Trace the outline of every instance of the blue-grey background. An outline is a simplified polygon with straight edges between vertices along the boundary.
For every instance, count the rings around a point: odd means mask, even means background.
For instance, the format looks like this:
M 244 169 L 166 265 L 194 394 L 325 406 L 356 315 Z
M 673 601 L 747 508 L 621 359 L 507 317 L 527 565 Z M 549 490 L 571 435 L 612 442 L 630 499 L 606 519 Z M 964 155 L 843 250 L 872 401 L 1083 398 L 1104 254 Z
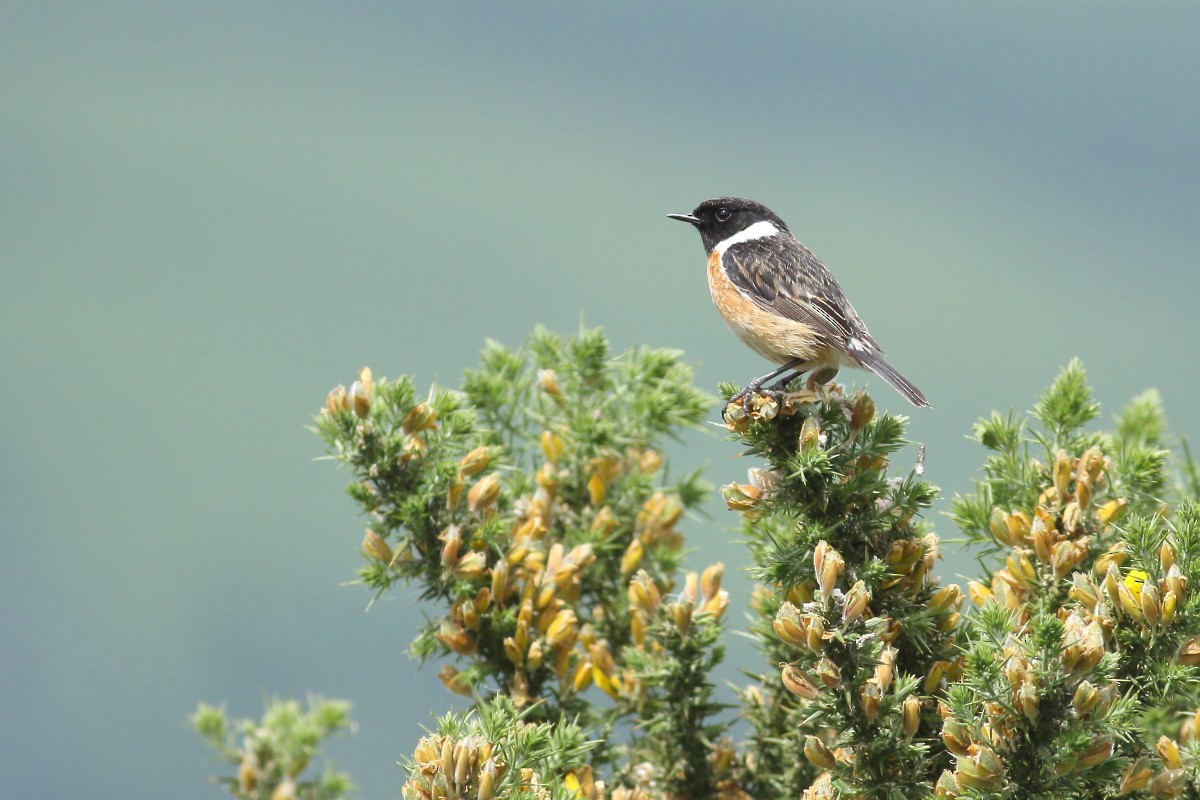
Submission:
M 750 379 L 765 366 L 727 332 L 708 300 L 698 236 L 663 216 L 720 193 L 747 194 L 772 206 L 833 270 L 895 363 L 928 393 L 937 410 L 915 414 L 910 435 L 928 445 L 928 475 L 949 493 L 969 489 L 981 452 L 963 437 L 991 407 L 1022 409 L 1073 355 L 1082 357 L 1108 414 L 1146 386 L 1161 388 L 1176 432 L 1200 432 L 1195 360 L 1200 160 L 1200 12 L 1194 4 L 1056 3 L 634 3 L 584 4 L 56 3 L 8 3 L 0 14 L 0 464 L 0 773 L 11 797 L 219 797 L 204 750 L 184 722 L 197 700 L 227 701 L 236 715 L 258 714 L 263 694 L 317 691 L 354 700 L 360 731 L 330 749 L 370 798 L 396 797 L 403 775 L 394 763 L 449 700 L 430 667 L 418 674 L 404 651 L 418 617 L 409 592 L 364 612 L 369 595 L 351 586 L 362 527 L 307 423 L 332 385 L 352 381 L 359 366 L 454 385 L 487 336 L 515 344 L 538 321 L 563 331 L 601 323 L 620 347 L 643 342 L 685 348 L 703 386 Z M 732 515 L 714 505 L 711 519 L 690 522 L 696 565 L 720 557 L 737 573 L 747 558 L 731 540 Z M 672 455 L 723 483 L 745 476 L 733 444 L 699 434 Z M 848 374 L 894 412 L 906 404 L 877 379 Z M 731 636 L 731 667 L 755 665 L 752 652 Z M 958 558 L 942 574 L 971 569 Z

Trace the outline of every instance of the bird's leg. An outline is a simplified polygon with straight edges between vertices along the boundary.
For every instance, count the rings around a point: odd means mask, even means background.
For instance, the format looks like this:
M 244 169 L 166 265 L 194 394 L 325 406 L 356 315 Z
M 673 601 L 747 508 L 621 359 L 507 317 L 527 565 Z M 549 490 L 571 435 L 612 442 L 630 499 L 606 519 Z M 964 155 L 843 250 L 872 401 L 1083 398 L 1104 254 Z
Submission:
M 800 358 L 795 358 L 768 373 L 753 380 L 746 387 L 730 398 L 726 406 L 740 400 L 746 412 L 750 413 L 749 400 L 751 395 L 759 392 L 763 384 L 785 373 L 792 371 L 802 372 L 801 368 L 805 361 Z
M 804 374 L 804 370 L 797 370 L 786 375 L 766 388 L 770 391 L 782 392 L 786 390 L 787 386 L 799 378 Z

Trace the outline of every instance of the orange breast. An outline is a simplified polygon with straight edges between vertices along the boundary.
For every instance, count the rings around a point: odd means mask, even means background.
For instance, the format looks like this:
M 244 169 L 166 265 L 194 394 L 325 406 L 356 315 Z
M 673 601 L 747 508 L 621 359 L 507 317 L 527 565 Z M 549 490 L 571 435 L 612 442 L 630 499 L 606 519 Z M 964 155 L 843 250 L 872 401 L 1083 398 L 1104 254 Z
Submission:
M 765 310 L 744 295 L 730 280 L 721 263 L 721 254 L 714 251 L 708 258 L 708 282 L 713 302 L 728 325 L 739 338 L 761 356 L 777 364 L 782 364 L 795 358 L 801 358 L 814 364 L 835 363 L 837 359 L 817 342 L 813 329 L 807 325 Z

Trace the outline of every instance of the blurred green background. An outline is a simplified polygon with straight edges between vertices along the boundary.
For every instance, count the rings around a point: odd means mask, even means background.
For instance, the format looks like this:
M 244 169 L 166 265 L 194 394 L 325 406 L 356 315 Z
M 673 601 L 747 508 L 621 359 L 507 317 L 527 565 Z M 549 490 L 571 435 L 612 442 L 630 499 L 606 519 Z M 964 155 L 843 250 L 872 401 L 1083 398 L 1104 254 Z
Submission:
M 1160 387 L 1176 432 L 1200 432 L 1195 360 L 1200 159 L 1200 6 L 1180 3 L 547 4 L 65 3 L 8 3 L 0 17 L 0 442 L 0 598 L 0 773 L 11 797 L 221 797 L 203 748 L 184 722 L 198 700 L 227 701 L 235 715 L 259 714 L 263 694 L 318 692 L 354 700 L 360 731 L 331 749 L 368 798 L 396 797 L 404 776 L 395 762 L 450 700 L 430 667 L 419 673 L 404 651 L 416 623 L 415 592 L 401 592 L 364 613 L 369 594 L 351 586 L 362 528 L 307 423 L 333 385 L 352 381 L 359 366 L 454 386 L 487 336 L 515 345 L 538 321 L 563 332 L 600 323 L 620 347 L 642 342 L 685 348 L 703 386 L 750 379 L 766 366 L 727 331 L 709 302 L 698 236 L 664 217 L 716 194 L 746 194 L 771 205 L 835 272 L 895 364 L 927 392 L 937 410 L 914 414 L 910 435 L 928 446 L 927 475 L 949 493 L 969 489 L 982 453 L 963 436 L 992 407 L 1024 409 L 1072 356 L 1082 357 L 1108 415 L 1146 386 Z M 748 562 L 730 531 L 734 517 L 719 506 L 688 526 L 697 564 L 724 557 L 734 573 Z M 713 431 L 672 452 L 678 464 L 704 463 L 715 484 L 743 478 L 749 464 Z M 902 399 L 874 377 L 849 374 L 890 410 L 909 413 Z M 734 636 L 728 678 L 757 660 Z M 950 558 L 942 575 L 971 571 L 969 559 Z M 932 515 L 943 538 L 955 535 L 944 516 Z

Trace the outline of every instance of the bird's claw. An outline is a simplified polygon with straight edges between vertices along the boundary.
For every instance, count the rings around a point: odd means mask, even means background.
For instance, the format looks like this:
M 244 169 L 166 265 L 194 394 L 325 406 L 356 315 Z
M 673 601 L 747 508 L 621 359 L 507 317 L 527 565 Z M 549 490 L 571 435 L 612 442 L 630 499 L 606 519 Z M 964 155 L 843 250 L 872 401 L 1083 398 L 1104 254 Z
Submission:
M 722 410 L 722 420 L 729 423 L 729 409 L 739 406 L 743 417 L 751 417 L 756 415 L 759 409 L 755 407 L 754 401 L 755 397 L 765 397 L 774 401 L 776 405 L 781 404 L 785 393 L 774 388 L 762 388 L 761 385 L 750 384 L 729 398 Z

